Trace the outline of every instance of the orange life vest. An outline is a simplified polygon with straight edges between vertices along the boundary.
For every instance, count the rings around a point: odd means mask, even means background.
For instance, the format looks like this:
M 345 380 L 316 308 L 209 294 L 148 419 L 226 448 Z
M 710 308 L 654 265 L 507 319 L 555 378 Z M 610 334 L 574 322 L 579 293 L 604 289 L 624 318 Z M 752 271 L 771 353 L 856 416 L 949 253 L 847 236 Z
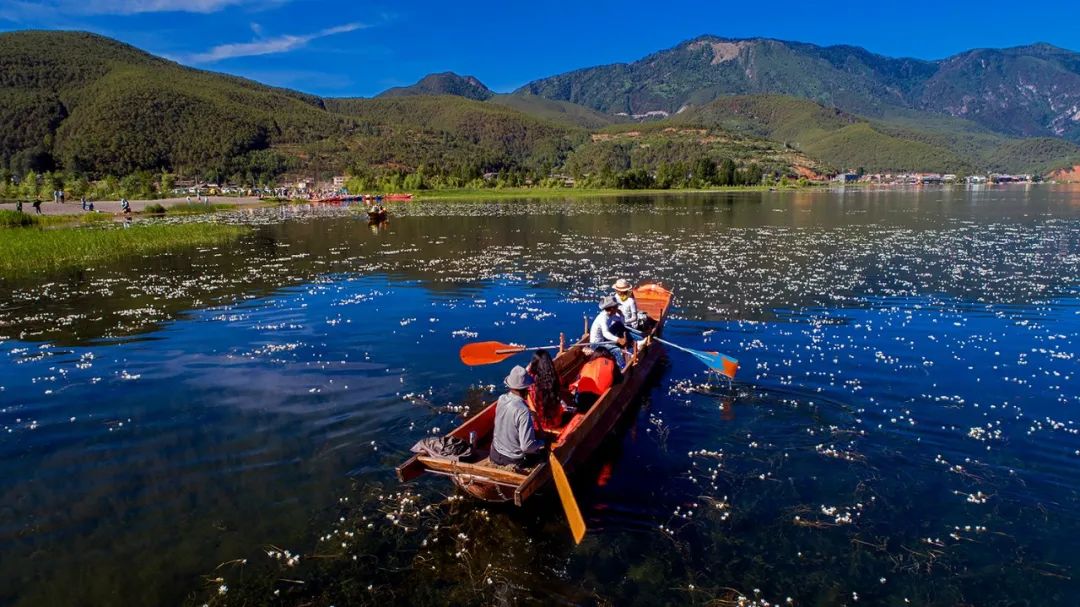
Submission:
M 580 392 L 584 392 L 601 395 L 613 384 L 615 363 L 608 358 L 602 357 L 586 362 L 581 369 L 578 380 L 573 383 L 571 388 Z

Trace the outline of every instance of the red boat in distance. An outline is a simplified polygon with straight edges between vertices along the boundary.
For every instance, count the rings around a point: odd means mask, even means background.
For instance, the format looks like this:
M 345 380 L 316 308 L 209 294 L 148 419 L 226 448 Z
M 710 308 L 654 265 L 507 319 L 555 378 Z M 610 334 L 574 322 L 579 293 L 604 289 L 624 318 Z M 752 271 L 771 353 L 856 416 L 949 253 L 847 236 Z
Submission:
M 325 197 L 311 200 L 311 202 L 321 204 L 346 204 L 350 202 L 356 202 L 361 201 L 362 197 L 356 196 L 339 195 L 335 196 Z
M 393 193 L 395 194 L 377 195 L 366 194 L 360 195 L 337 195 L 314 199 L 311 201 L 317 203 L 344 203 L 366 201 L 412 201 L 413 195 L 409 193 Z

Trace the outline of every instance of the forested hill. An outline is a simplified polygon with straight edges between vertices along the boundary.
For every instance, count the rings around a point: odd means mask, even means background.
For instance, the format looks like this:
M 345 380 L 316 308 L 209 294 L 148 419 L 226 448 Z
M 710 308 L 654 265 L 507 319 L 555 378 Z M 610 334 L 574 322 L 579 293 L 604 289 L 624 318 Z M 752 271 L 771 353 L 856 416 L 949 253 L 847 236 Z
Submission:
M 274 144 L 302 143 L 350 132 L 353 121 L 326 111 L 321 98 L 292 91 L 274 88 L 236 77 L 187 68 L 104 37 L 86 33 L 30 31 L 0 34 L 0 151 L 9 167 L 44 169 L 54 164 L 76 172 L 126 174 L 142 169 L 161 167 L 185 171 L 216 164 L 278 162 L 253 154 Z
M 360 169 L 414 171 L 426 163 L 439 162 L 441 169 L 472 178 L 489 171 L 541 169 L 560 164 L 567 149 L 587 134 L 506 108 L 456 97 L 415 96 L 381 100 L 323 99 L 230 76 L 188 68 L 98 35 L 76 32 L 28 31 L 0 34 L 0 159 L 15 174 L 56 169 L 93 176 L 124 175 L 143 170 L 258 180 L 318 164 L 326 171 L 341 171 L 356 163 Z
M 453 95 L 482 101 L 491 97 L 495 94 L 473 76 L 461 76 L 452 72 L 442 72 L 444 73 L 429 74 L 411 86 L 390 88 L 377 96 L 382 97 L 393 97 L 417 95 Z
M 995 132 L 1015 136 L 1052 136 L 1080 142 L 1080 54 L 1044 44 L 1004 49 L 977 49 L 937 61 L 884 57 L 854 46 L 822 46 L 768 39 L 737 39 L 703 36 L 630 63 L 587 68 L 531 82 L 518 91 L 580 104 L 608 113 L 639 115 L 659 112 L 673 114 L 688 106 L 702 105 L 725 95 L 777 94 L 803 98 L 860 115 L 881 118 L 925 113 L 971 120 Z
M 371 99 L 326 99 L 231 76 L 188 68 L 102 36 L 80 32 L 26 31 L 0 34 L 0 167 L 7 180 L 50 170 L 87 179 L 161 172 L 246 183 L 271 182 L 288 176 L 349 172 L 359 178 L 404 185 L 442 187 L 475 185 L 497 174 L 499 183 L 536 182 L 557 175 L 572 175 L 580 184 L 636 186 L 664 175 L 666 184 L 689 183 L 687 175 L 723 166 L 716 183 L 743 181 L 759 175 L 818 175 L 854 166 L 869 170 L 1044 171 L 1077 162 L 1079 148 L 1060 139 L 1023 139 L 1004 136 L 969 121 L 898 108 L 886 118 L 868 117 L 791 96 L 746 95 L 705 100 L 666 120 L 644 124 L 566 100 L 527 94 L 493 95 L 479 81 L 447 73 L 428 78 L 409 90 Z M 593 106 L 611 109 L 591 96 Z

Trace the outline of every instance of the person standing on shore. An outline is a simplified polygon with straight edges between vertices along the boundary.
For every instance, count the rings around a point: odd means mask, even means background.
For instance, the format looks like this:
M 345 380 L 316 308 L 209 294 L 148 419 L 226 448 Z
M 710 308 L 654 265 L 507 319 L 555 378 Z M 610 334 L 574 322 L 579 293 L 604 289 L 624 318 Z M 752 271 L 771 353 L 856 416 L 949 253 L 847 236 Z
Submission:
M 42 213 L 41 208 L 42 202 L 40 198 L 36 198 L 33 204 L 33 206 L 37 215 L 41 215 Z
M 16 211 L 20 213 L 23 212 L 23 202 L 20 200 L 16 202 Z

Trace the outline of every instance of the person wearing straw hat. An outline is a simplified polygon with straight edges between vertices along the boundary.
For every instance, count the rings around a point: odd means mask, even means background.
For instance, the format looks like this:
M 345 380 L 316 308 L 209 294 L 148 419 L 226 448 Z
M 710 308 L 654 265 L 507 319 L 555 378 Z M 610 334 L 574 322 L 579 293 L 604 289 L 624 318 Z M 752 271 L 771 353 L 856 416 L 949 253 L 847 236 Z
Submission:
M 619 311 L 619 305 L 615 298 L 609 295 L 603 298 L 599 305 L 601 312 L 594 320 L 590 329 L 590 343 L 595 348 L 603 348 L 609 350 L 613 355 L 621 369 L 625 364 L 625 359 L 622 347 L 627 344 L 627 333 L 622 315 Z
M 513 367 L 504 382 L 509 391 L 501 396 L 497 401 L 494 424 L 492 447 L 489 457 L 492 463 L 501 466 L 529 467 L 538 462 L 537 454 L 544 448 L 544 442 L 536 437 L 532 415 L 525 400 L 533 379 L 521 365 Z
M 633 285 L 624 278 L 620 278 L 612 286 L 615 292 L 616 299 L 618 303 L 619 310 L 623 317 L 626 326 L 635 329 L 639 329 L 640 317 L 635 298 L 633 294 Z

